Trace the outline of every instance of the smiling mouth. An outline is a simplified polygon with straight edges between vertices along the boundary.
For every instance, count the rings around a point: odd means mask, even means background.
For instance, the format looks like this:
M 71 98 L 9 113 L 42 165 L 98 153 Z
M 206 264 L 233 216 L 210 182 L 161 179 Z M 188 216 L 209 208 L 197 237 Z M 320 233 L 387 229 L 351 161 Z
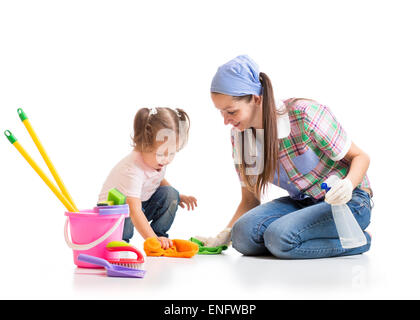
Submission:
M 237 122 L 239 123 L 233 124 L 234 127 L 238 127 L 240 123 L 241 122 Z

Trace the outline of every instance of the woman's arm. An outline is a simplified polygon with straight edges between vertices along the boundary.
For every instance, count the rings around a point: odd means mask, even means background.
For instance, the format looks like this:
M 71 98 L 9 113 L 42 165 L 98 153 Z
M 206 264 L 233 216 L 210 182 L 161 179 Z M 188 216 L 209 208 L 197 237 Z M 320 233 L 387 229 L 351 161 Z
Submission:
M 352 143 L 349 150 L 345 156 L 344 159 L 350 162 L 349 171 L 346 177 L 338 182 L 326 193 L 325 197 L 325 201 L 330 204 L 335 205 L 340 205 L 346 203 L 351 200 L 353 191 L 362 181 L 366 173 L 369 166 L 370 160 L 368 155 L 362 150 Z M 362 189 L 372 195 L 371 189 Z
M 258 200 L 253 193 L 249 191 L 246 187 L 242 187 L 242 199 L 234 215 L 226 227 L 215 237 L 206 238 L 204 237 L 196 237 L 201 241 L 207 246 L 212 247 L 223 245 L 229 245 L 231 238 L 231 232 L 232 228 L 235 223 L 242 215 L 260 204 L 259 198 Z
M 242 215 L 260 204 L 260 200 L 256 198 L 254 194 L 247 189 L 246 187 L 242 187 L 242 199 L 234 215 L 227 226 L 215 237 L 209 237 L 211 238 L 196 236 L 197 239 L 203 242 L 205 246 L 214 247 L 222 245 L 229 245 L 231 238 L 231 231 L 234 224 Z
M 257 206 L 260 205 L 260 200 L 256 198 L 254 194 L 245 187 L 242 187 L 242 199 L 234 215 L 230 221 L 227 226 L 227 228 L 232 228 L 232 227 L 237 220 L 245 213 Z
M 352 142 L 351 146 L 349 150 L 345 156 L 344 159 L 350 162 L 350 166 L 349 171 L 346 177 L 351 181 L 354 188 L 361 183 L 368 169 L 370 163 L 370 159 L 368 155 L 364 151 L 358 147 Z

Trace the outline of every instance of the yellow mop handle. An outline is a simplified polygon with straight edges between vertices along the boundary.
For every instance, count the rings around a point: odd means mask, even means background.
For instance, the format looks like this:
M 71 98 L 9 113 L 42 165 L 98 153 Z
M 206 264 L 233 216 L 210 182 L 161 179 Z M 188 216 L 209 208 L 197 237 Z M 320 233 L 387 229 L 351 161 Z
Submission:
M 13 135 L 9 130 L 6 130 L 5 133 L 6 136 L 13 145 L 25 159 L 47 185 L 53 192 L 66 208 L 70 212 L 78 212 L 78 210 L 74 208 L 62 194 L 58 189 L 46 175 L 42 170 L 30 156 Z
M 41 155 L 58 185 L 62 193 L 76 210 L 78 213 L 78 210 L 73 200 L 55 168 L 47 154 L 44 148 L 29 121 L 26 115 L 20 107 L 18 111 L 19 116 L 31 137 L 38 149 Z

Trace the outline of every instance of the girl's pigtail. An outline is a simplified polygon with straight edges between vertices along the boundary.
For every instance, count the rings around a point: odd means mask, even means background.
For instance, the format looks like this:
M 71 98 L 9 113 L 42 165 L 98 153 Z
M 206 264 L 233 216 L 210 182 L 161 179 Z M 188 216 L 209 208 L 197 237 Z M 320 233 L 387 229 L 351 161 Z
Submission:
M 190 125 L 190 120 L 188 115 L 183 109 L 177 108 L 174 110 L 178 123 L 178 127 L 177 125 L 178 130 L 179 144 L 178 150 L 182 149 L 186 144 L 188 140 L 189 131 Z
M 136 114 L 134 121 L 134 135 L 132 139 L 133 145 L 136 149 L 143 151 L 149 148 L 153 143 L 153 134 L 152 127 L 150 123 L 150 116 L 151 116 L 149 108 L 141 108 Z

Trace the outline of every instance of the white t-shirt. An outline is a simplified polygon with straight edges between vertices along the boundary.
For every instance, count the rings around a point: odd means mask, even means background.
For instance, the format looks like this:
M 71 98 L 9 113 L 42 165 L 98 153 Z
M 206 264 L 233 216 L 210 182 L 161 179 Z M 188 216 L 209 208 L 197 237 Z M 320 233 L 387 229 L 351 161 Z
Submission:
M 166 167 L 164 167 L 159 171 L 155 170 L 144 163 L 140 152 L 136 151 L 133 151 L 122 159 L 110 172 L 105 182 L 99 195 L 99 202 L 107 200 L 109 190 L 115 188 L 128 197 L 133 197 L 138 198 L 142 201 L 147 201 L 157 189 L 164 178 Z

